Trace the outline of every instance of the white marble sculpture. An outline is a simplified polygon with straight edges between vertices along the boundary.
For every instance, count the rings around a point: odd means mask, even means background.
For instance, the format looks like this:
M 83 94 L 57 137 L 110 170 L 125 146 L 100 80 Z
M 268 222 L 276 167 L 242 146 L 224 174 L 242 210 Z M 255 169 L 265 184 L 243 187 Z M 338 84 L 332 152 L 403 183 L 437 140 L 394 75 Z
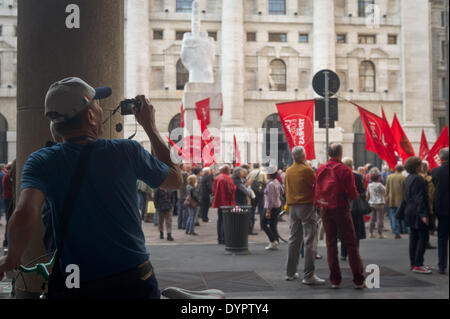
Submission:
M 189 72 L 189 83 L 214 83 L 214 77 L 213 68 L 215 60 L 215 44 L 213 38 L 208 37 L 206 33 L 200 31 L 200 26 L 199 5 L 197 0 L 192 2 L 192 28 L 191 33 L 185 33 L 183 40 L 181 54 L 182 63 Z

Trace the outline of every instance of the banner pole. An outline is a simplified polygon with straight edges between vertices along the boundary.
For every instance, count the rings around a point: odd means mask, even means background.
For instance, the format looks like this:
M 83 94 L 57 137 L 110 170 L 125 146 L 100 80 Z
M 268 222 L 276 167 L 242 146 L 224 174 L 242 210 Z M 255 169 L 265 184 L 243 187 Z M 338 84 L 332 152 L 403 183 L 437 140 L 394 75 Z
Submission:
M 326 131 L 326 158 L 328 162 L 328 158 L 329 138 L 329 82 L 328 84 L 329 78 L 329 72 L 327 71 L 324 72 L 325 78 L 325 111 Z

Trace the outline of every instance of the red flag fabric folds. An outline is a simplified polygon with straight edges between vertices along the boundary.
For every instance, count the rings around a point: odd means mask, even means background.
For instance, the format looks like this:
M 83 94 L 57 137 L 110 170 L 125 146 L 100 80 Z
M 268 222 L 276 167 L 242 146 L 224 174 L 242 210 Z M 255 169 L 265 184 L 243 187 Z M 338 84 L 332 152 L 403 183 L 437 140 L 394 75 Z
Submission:
M 433 146 L 429 153 L 427 160 L 429 162 L 429 166 L 430 170 L 434 169 L 442 164 L 440 160 L 439 153 L 439 152 L 442 148 L 449 147 L 449 131 L 448 126 L 446 126 L 441 133 L 441 134 Z
M 384 119 L 354 103 L 353 104 L 358 108 L 365 131 L 366 141 L 366 150 L 371 151 L 377 154 L 382 159 L 386 161 L 391 168 L 395 168 L 397 161 L 395 154 L 393 149 L 388 147 L 383 141 L 383 137 L 387 123 Z
M 181 118 L 180 127 L 183 128 L 184 128 L 184 111 L 183 104 L 181 104 L 180 116 Z
M 425 134 L 424 129 L 422 129 L 422 132 L 420 146 L 419 156 L 424 160 L 426 159 L 428 155 L 430 150 L 429 151 L 429 147 Z
M 397 149 L 397 145 L 394 138 L 392 131 L 384 111 L 383 106 L 382 109 L 382 116 L 384 123 L 383 131 L 384 137 L 384 141 L 386 146 L 394 152 L 394 156 Z
M 302 146 L 305 148 L 307 159 L 312 160 L 316 158 L 314 144 L 314 116 L 315 100 L 306 100 L 304 101 L 299 101 L 277 104 L 277 108 L 284 131 L 291 150 L 296 146 Z
M 397 152 L 400 158 L 404 161 L 408 158 L 415 155 L 414 149 L 413 148 L 403 129 L 400 124 L 396 115 L 395 113 L 391 129 L 397 146 Z
M 201 101 L 197 102 L 196 103 L 196 109 L 197 117 L 200 121 L 204 123 L 205 127 L 206 126 L 210 124 L 210 99 L 208 98 Z
M 235 166 L 239 167 L 240 165 L 241 167 L 241 161 L 240 154 L 237 143 L 236 136 L 234 136 L 234 141 L 235 157 Z

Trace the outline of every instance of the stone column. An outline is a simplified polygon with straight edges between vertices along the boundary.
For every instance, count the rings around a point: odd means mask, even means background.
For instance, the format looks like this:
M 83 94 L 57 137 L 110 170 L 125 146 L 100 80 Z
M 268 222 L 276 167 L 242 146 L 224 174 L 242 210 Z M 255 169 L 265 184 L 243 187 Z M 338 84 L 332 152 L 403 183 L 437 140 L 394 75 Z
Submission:
M 432 74 L 431 62 L 432 64 L 430 17 L 430 5 L 428 1 L 416 0 L 401 0 L 401 40 L 402 56 L 403 100 L 403 111 L 399 118 L 404 125 L 405 131 L 411 141 L 417 150 L 420 142 L 421 128 L 425 128 L 425 133 L 430 143 L 433 143 L 436 137 L 433 121 L 431 78 Z
M 126 12 L 125 39 L 125 85 L 126 83 L 125 93 L 127 98 L 133 98 L 139 94 L 143 94 L 149 97 L 150 87 L 151 60 L 150 43 L 150 30 L 149 15 L 150 13 L 149 0 L 127 0 Z M 125 119 L 125 138 L 134 133 L 135 129 L 135 121 L 134 116 L 127 116 Z M 139 136 L 143 133 L 142 127 L 138 124 Z
M 313 30 L 313 74 L 314 74 L 322 69 L 328 69 L 335 70 L 335 28 L 334 5 L 334 0 L 314 0 L 313 5 L 313 19 L 314 23 Z
M 44 115 L 44 101 L 47 90 L 52 83 L 65 77 L 76 76 L 81 77 L 93 86 L 108 85 L 113 89 L 113 95 L 102 103 L 105 119 L 124 96 L 124 0 L 42 0 L 36 1 L 18 0 L 18 38 L 17 121 L 18 125 L 17 144 L 17 180 L 19 184 L 24 163 L 30 153 L 43 147 L 46 140 L 50 140 L 49 122 Z M 35 230 L 33 238 L 23 257 L 23 264 L 44 254 L 42 239 L 42 223 Z M 25 275 L 27 290 L 26 294 L 22 280 L 17 281 L 17 297 L 36 297 L 40 292 L 42 281 L 34 275 Z M 70 29 L 66 28 L 66 7 L 70 4 L 77 4 L 80 10 L 80 29 Z M 122 137 L 123 133 L 115 130 L 116 124 L 123 122 L 118 114 L 104 126 L 104 138 Z
M 244 32 L 244 28 L 243 21 L 244 13 L 242 0 L 223 0 L 222 13 L 222 54 L 221 58 L 222 62 L 222 86 L 224 110 L 222 126 L 226 127 L 239 126 L 244 126 Z

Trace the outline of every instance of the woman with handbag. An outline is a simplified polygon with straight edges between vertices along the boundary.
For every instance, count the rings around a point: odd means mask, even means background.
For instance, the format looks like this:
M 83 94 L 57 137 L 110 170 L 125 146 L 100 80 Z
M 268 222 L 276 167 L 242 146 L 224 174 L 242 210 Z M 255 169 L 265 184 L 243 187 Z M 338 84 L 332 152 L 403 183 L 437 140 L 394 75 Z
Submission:
M 365 226 L 364 215 L 370 213 L 370 208 L 366 200 L 364 182 L 364 176 L 358 173 L 354 172 L 353 173 L 355 181 L 355 185 L 359 195 L 359 198 L 351 202 L 350 207 L 352 218 L 356 236 L 357 242 L 358 248 L 360 240 L 366 238 L 366 233 Z M 347 250 L 343 242 L 341 240 L 341 260 L 347 260 Z M 349 168 L 353 170 L 353 160 L 350 158 L 344 158 L 342 161 L 344 165 L 348 166 Z
M 196 184 L 197 179 L 196 175 L 190 175 L 187 179 L 187 196 L 186 200 L 184 204 L 188 212 L 188 218 L 186 224 L 186 234 L 191 235 L 197 236 L 198 235 L 195 231 L 196 216 L 198 212 L 199 200 L 198 191 L 197 193 Z

